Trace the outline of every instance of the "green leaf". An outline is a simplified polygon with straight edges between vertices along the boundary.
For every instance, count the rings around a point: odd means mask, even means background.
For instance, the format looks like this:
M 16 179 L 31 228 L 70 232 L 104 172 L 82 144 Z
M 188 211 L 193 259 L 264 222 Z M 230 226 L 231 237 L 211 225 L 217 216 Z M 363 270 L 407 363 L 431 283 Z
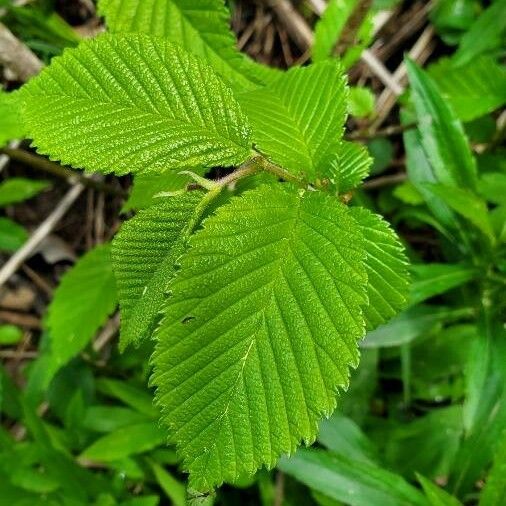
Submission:
M 348 109 L 351 115 L 357 117 L 368 117 L 374 112 L 375 102 L 375 97 L 369 88 L 358 86 L 354 86 L 350 88 Z
M 373 464 L 352 459 L 343 455 L 338 455 L 319 450 L 302 449 L 290 458 L 283 458 L 278 466 L 282 471 L 297 479 L 313 489 L 331 498 L 353 506 L 373 505 L 378 506 L 428 506 L 427 502 L 418 490 L 409 484 L 400 476 Z
M 96 388 L 104 394 L 120 400 L 140 413 L 144 414 L 150 418 L 157 419 L 159 415 L 158 411 L 153 405 L 152 396 L 145 389 L 141 389 L 124 381 L 116 380 L 108 378 L 101 378 L 96 381 Z
M 428 157 L 423 147 L 421 134 L 417 129 L 405 130 L 403 135 L 404 145 L 406 152 L 406 166 L 409 179 L 420 193 L 423 197 L 428 207 L 435 218 L 433 226 L 439 230 L 442 234 L 448 234 L 447 230 L 458 227 L 458 222 L 457 218 L 448 206 L 439 198 L 432 193 L 426 186 L 427 183 L 434 183 L 438 182 L 438 176 L 434 168 L 429 161 Z M 405 125 L 411 122 L 407 111 L 403 110 L 401 113 L 402 123 Z M 430 220 L 433 218 L 429 215 L 425 221 Z
M 488 201 L 500 205 L 506 205 L 506 174 L 498 172 L 494 172 L 488 173 L 482 175 L 478 182 L 478 192 Z
M 394 347 L 409 343 L 423 335 L 428 334 L 438 323 L 448 320 L 465 316 L 470 317 L 475 313 L 471 310 L 465 309 L 450 309 L 443 307 L 436 308 L 431 306 L 418 305 L 407 310 L 386 324 L 368 333 L 366 337 L 361 343 L 361 347 L 368 348 Z
M 376 462 L 378 458 L 377 454 L 377 450 L 374 445 L 361 430 L 359 426 L 352 420 L 344 416 L 340 413 L 336 412 L 332 417 L 321 422 L 318 441 L 328 449 L 337 454 L 347 456 L 353 460 L 371 463 Z
M 187 506 L 186 495 L 186 488 L 182 483 L 177 480 L 161 466 L 154 461 L 150 461 L 150 465 L 157 481 L 164 492 L 174 506 Z
M 18 99 L 20 93 L 7 93 L 0 91 L 0 147 L 4 146 L 11 140 L 24 138 L 25 130 L 23 124 L 20 119 L 20 105 Z
M 330 0 L 327 4 L 327 6 L 320 19 L 316 24 L 314 41 L 312 49 L 312 61 L 317 62 L 325 60 L 330 57 L 337 42 L 344 28 L 349 17 L 357 4 L 357 0 Z
M 463 36 L 458 49 L 453 58 L 455 65 L 462 65 L 474 61 L 477 56 L 481 54 L 492 50 L 499 49 L 503 46 L 503 36 L 506 30 L 506 2 L 503 0 L 496 0 L 483 12 L 473 24 L 467 33 Z
M 220 75 L 242 90 L 254 88 L 263 81 L 255 71 L 258 67 L 236 49 L 236 39 L 230 28 L 229 11 L 222 0 L 99 0 L 99 11 L 105 17 L 108 28 L 114 32 L 138 32 L 162 38 L 182 46 L 185 50 L 205 59 Z
M 82 422 L 84 427 L 90 431 L 101 432 L 112 432 L 123 427 L 150 420 L 143 414 L 128 408 L 117 406 L 98 405 L 96 406 L 91 406 L 86 410 L 84 418 Z
M 161 201 L 155 197 L 159 194 L 165 192 L 176 192 L 186 187 L 188 183 L 192 181 L 191 177 L 185 174 L 181 174 L 174 171 L 169 171 L 159 174 L 139 174 L 135 176 L 133 184 L 129 198 L 122 208 L 122 212 L 126 212 L 132 210 L 142 210 L 160 202 Z M 190 168 L 194 172 L 199 172 L 194 168 Z
M 28 234 L 24 228 L 6 217 L 0 217 L 0 251 L 4 251 L 11 252 L 15 251 L 23 245 L 28 238 Z
M 473 120 L 493 111 L 506 103 L 506 69 L 489 57 L 479 57 L 463 66 L 455 66 L 451 59 L 443 58 L 429 68 L 429 74 L 433 78 L 443 97 L 449 104 L 459 119 L 465 122 Z
M 195 57 L 169 42 L 139 34 L 105 35 L 83 42 L 78 48 L 65 50 L 63 56 L 53 59 L 52 64 L 24 88 L 25 114 L 30 133 L 39 151 L 72 166 L 100 172 L 132 173 L 159 172 L 170 168 L 177 169 L 198 166 L 237 165 L 250 156 L 250 132 L 247 121 L 228 87 L 223 83 L 212 69 Z
M 46 181 L 35 180 L 24 178 L 10 178 L 0 184 L 0 207 L 3 207 L 17 203 L 22 202 L 31 198 L 49 187 L 50 183 Z
M 117 295 L 110 254 L 110 245 L 106 244 L 97 247 L 85 254 L 63 277 L 58 287 L 54 293 L 53 299 L 48 309 L 47 323 L 51 336 L 52 355 L 61 366 L 81 351 L 90 341 L 117 305 Z
M 476 269 L 470 266 L 462 264 L 439 264 L 435 263 L 429 264 L 413 265 L 409 267 L 413 275 L 413 279 L 409 301 L 412 306 L 424 301 L 434 296 L 442 294 L 452 289 L 467 283 L 476 277 L 477 273 Z
M 489 474 L 484 488 L 480 497 L 479 506 L 499 506 L 506 496 L 506 431 L 503 432 L 495 453 L 493 466 Z
M 150 338 L 158 322 L 161 308 L 167 291 L 167 287 L 175 272 L 176 262 L 184 251 L 186 240 L 186 229 L 191 226 L 192 221 L 195 217 L 195 209 L 202 198 L 202 192 L 194 191 L 167 198 L 155 205 L 141 212 L 134 218 L 125 223 L 113 241 L 112 256 L 121 312 L 121 322 L 120 345 L 122 349 L 131 344 L 138 344 L 141 340 Z
M 262 89 L 244 94 L 239 97 L 240 103 L 244 108 L 253 127 L 253 140 L 257 147 L 273 161 L 296 174 L 303 174 L 310 180 L 325 176 L 331 163 L 336 160 L 344 128 L 348 95 L 345 78 L 337 62 L 327 62 L 307 67 L 292 69 L 274 83 Z
M 434 194 L 441 199 L 452 209 L 457 213 L 465 218 L 479 229 L 489 238 L 491 242 L 495 241 L 494 233 L 489 219 L 488 210 L 486 202 L 470 191 L 465 189 L 448 186 L 431 184 L 433 185 L 428 185 L 429 190 Z
M 0 346 L 8 346 L 17 344 L 22 339 L 23 335 L 23 331 L 18 327 L 14 325 L 7 324 L 3 325 L 3 323 L 0 327 Z
M 359 144 L 343 141 L 340 146 L 337 155 L 337 159 L 332 163 L 329 171 L 331 175 L 331 179 L 339 192 L 343 193 L 351 190 L 358 186 L 368 175 L 373 161 L 368 152 L 367 148 Z
M 176 443 L 190 477 L 191 486 L 200 491 L 209 490 L 225 481 L 235 481 L 240 476 L 249 475 L 262 465 L 273 466 L 280 454 L 293 452 L 302 440 L 309 442 L 315 439 L 319 419 L 336 407 L 336 390 L 348 384 L 349 366 L 358 364 L 357 341 L 365 331 L 360 309 L 367 301 L 365 289 L 367 277 L 363 263 L 365 254 L 361 232 L 345 206 L 336 199 L 318 192 L 286 190 L 279 185 L 246 192 L 219 209 L 190 240 L 190 248 L 181 260 L 181 270 L 171 286 L 171 294 L 162 323 L 157 333 L 158 344 L 155 352 L 153 382 L 157 387 L 157 401 L 162 409 L 162 419 L 169 429 L 170 440 Z
M 109 462 L 114 461 L 151 450 L 165 442 L 165 435 L 155 422 L 145 422 L 121 428 L 98 439 L 80 455 L 80 460 L 88 460 L 96 462 Z
M 366 209 L 355 207 L 350 210 L 353 217 L 361 228 L 364 238 L 364 245 L 367 255 L 365 263 L 368 279 L 368 294 L 369 304 L 363 309 L 367 330 L 371 330 L 386 322 L 396 315 L 406 305 L 409 286 L 409 278 L 407 268 L 407 260 L 404 249 L 395 233 L 385 221 L 378 215 L 372 213 Z
M 473 189 L 476 184 L 476 165 L 462 126 L 428 74 L 407 58 L 406 64 L 411 85 L 412 97 L 416 109 L 418 128 L 425 153 L 431 164 L 438 181 L 443 184 Z
M 456 498 L 452 496 L 447 492 L 431 481 L 421 475 L 417 473 L 417 478 L 420 483 L 429 502 L 430 506 L 461 506 L 460 501 Z

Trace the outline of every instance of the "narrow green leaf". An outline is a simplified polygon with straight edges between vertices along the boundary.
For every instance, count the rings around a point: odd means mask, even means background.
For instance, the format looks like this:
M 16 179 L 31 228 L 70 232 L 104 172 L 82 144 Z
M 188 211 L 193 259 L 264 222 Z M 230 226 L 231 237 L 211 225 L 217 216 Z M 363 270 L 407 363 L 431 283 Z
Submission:
M 480 57 L 474 59 L 463 66 L 455 66 L 451 59 L 443 58 L 429 68 L 429 74 L 434 80 L 444 99 L 448 101 L 451 107 L 459 119 L 465 122 L 473 120 L 493 111 L 506 103 L 506 69 L 489 57 Z
M 378 506 L 428 506 L 428 502 L 417 489 L 406 482 L 402 477 L 376 465 L 351 459 L 343 455 L 338 455 L 318 450 L 302 449 L 290 458 L 283 458 L 278 466 L 281 470 L 319 492 L 331 498 L 353 506 L 373 505 Z
M 61 366 L 80 352 L 90 341 L 117 305 L 117 294 L 110 253 L 110 245 L 106 244 L 97 247 L 86 254 L 64 275 L 48 309 L 47 324 L 51 337 L 52 355 Z
M 434 168 L 431 164 L 423 147 L 421 133 L 416 129 L 405 131 L 403 135 L 404 145 L 406 152 L 406 162 L 407 172 L 410 180 L 423 197 L 434 218 L 428 215 L 427 219 L 431 221 L 435 220 L 434 227 L 445 235 L 451 230 L 458 227 L 458 221 L 456 216 L 446 204 L 426 187 L 427 183 L 438 183 L 438 176 Z M 404 109 L 401 113 L 402 122 L 404 125 L 411 122 L 412 118 Z
M 410 81 L 413 101 L 416 109 L 418 128 L 425 153 L 430 162 L 439 183 L 447 185 L 473 189 L 476 184 L 476 169 L 475 162 L 462 126 L 428 74 L 407 58 L 406 64 Z
M 506 2 L 503 0 L 496 0 L 483 12 L 473 24 L 467 33 L 463 36 L 458 49 L 453 58 L 456 65 L 462 65 L 471 62 L 480 54 L 493 50 L 502 48 L 503 42 L 503 36 L 506 30 Z
M 177 480 L 167 471 L 154 461 L 150 461 L 150 465 L 157 481 L 162 489 L 170 500 L 174 506 L 187 506 L 186 495 L 186 486 Z
M 0 217 L 0 251 L 4 251 L 11 252 L 15 251 L 23 245 L 28 238 L 28 234 L 22 226 L 5 217 Z
M 195 209 L 202 198 L 202 192 L 194 191 L 167 198 L 155 205 L 141 212 L 134 218 L 125 223 L 113 241 L 112 256 L 121 310 L 121 322 L 120 345 L 122 349 L 131 344 L 137 344 L 142 340 L 150 337 L 159 320 L 159 313 L 165 297 L 168 285 L 174 274 L 177 261 L 184 251 L 186 242 L 185 230 L 190 224 L 195 215 Z
M 413 275 L 413 281 L 411 285 L 411 292 L 409 300 L 410 304 L 414 305 L 424 301 L 434 296 L 439 295 L 464 284 L 475 278 L 477 274 L 476 269 L 467 265 L 461 264 L 434 264 L 428 264 L 414 265 L 410 266 L 410 270 Z
M 273 466 L 280 454 L 293 452 L 301 441 L 314 441 L 320 417 L 331 413 L 336 406 L 336 389 L 348 384 L 349 366 L 358 364 L 357 341 L 364 333 L 361 308 L 367 301 L 365 290 L 367 277 L 363 264 L 365 254 L 361 232 L 345 206 L 336 199 L 317 192 L 286 190 L 278 185 L 245 192 L 204 222 L 204 228 L 190 238 L 190 250 L 181 258 L 181 269 L 171 286 L 171 293 L 157 337 L 158 342 L 154 357 L 153 383 L 157 386 L 157 401 L 162 410 L 162 419 L 169 429 L 170 440 L 176 443 L 190 475 L 190 485 L 198 491 L 209 490 L 225 481 L 235 481 L 240 476 L 253 474 L 260 465 Z
M 443 307 L 436 308 L 431 306 L 417 305 L 405 311 L 391 321 L 368 333 L 366 337 L 361 343 L 361 347 L 366 348 L 371 348 L 394 347 L 409 343 L 422 336 L 427 334 L 439 323 L 456 318 L 469 317 L 475 313 L 469 309 L 450 309 Z
M 96 462 L 109 462 L 114 461 L 151 450 L 165 442 L 165 435 L 155 422 L 147 422 L 128 426 L 117 430 L 102 437 L 97 440 L 80 455 L 80 460 L 88 460 Z
M 254 88 L 264 80 L 255 70 L 260 66 L 249 60 L 237 50 L 235 37 L 230 28 L 230 16 L 223 0 L 99 0 L 99 11 L 105 17 L 108 28 L 114 32 L 137 32 L 159 37 L 182 46 L 185 50 L 205 59 L 220 75 L 242 90 Z
M 327 62 L 307 67 L 292 69 L 274 83 L 262 89 L 241 95 L 239 99 L 253 127 L 253 140 L 257 147 L 273 161 L 294 173 L 304 175 L 310 180 L 325 176 L 330 164 L 336 160 L 344 128 L 348 93 L 345 79 L 338 62 Z
M 365 263 L 368 277 L 368 293 L 369 303 L 363 310 L 367 326 L 367 330 L 371 330 L 386 322 L 396 315 L 406 305 L 409 286 L 409 278 L 407 268 L 407 260 L 404 249 L 395 233 L 381 217 L 372 213 L 366 209 L 357 207 L 351 209 L 351 214 L 361 228 L 364 238 L 364 245 L 367 255 Z
M 144 414 L 150 418 L 157 419 L 159 415 L 158 411 L 153 405 L 152 397 L 146 389 L 139 388 L 127 382 L 108 378 L 101 378 L 96 381 L 96 388 L 104 394 L 120 400 L 125 404 L 133 408 L 137 411 Z
M 0 184 L 0 207 L 3 207 L 17 203 L 22 202 L 31 198 L 49 187 L 50 183 L 46 181 L 35 180 L 24 178 L 9 178 Z
M 438 197 L 444 201 L 447 205 L 474 225 L 489 238 L 491 242 L 495 241 L 494 233 L 489 218 L 486 202 L 470 191 L 462 188 L 440 185 L 428 185 L 429 190 Z
M 82 422 L 84 427 L 89 430 L 97 432 L 112 432 L 127 426 L 149 421 L 149 419 L 143 414 L 128 408 L 117 406 L 98 405 L 96 406 L 90 406 L 86 411 Z
M 417 474 L 417 478 L 420 483 L 429 502 L 430 506 L 462 506 L 459 500 L 451 495 L 443 489 L 431 481 L 419 474 Z
M 479 506 L 499 506 L 506 496 L 506 431 L 502 433 L 502 434 L 495 453 L 493 466 L 489 474 L 479 502 Z
M 377 450 L 374 445 L 361 430 L 359 426 L 352 420 L 344 416 L 340 413 L 336 412 L 332 417 L 321 422 L 318 441 L 328 449 L 337 454 L 346 456 L 356 461 L 360 461 L 370 463 L 374 463 L 378 460 Z
M 497 172 L 483 174 L 478 181 L 478 192 L 488 201 L 500 205 L 506 205 L 506 174 Z
M 139 34 L 113 35 L 106 34 L 82 43 L 75 49 L 68 49 L 38 76 L 24 87 L 25 115 L 30 134 L 39 151 L 72 166 L 94 171 L 124 173 L 153 172 L 199 166 L 236 165 L 250 157 L 250 132 L 247 121 L 228 87 L 223 83 L 213 70 L 191 54 L 166 41 Z

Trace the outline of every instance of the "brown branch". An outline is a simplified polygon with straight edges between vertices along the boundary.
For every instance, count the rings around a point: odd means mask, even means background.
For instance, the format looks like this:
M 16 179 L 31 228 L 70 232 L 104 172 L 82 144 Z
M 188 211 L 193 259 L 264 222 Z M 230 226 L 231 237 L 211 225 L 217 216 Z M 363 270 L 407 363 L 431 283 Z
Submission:
M 396 125 L 390 126 L 380 130 L 360 130 L 346 134 L 345 135 L 345 139 L 350 140 L 368 140 L 381 137 L 388 137 L 400 134 L 406 131 L 413 129 L 417 127 L 417 123 L 414 122 L 403 125 Z
M 363 187 L 365 189 L 373 189 L 380 188 L 385 186 L 389 186 L 406 181 L 407 177 L 407 173 L 398 173 L 400 174 L 395 174 L 383 176 L 375 178 L 369 180 L 364 182 Z
M 117 189 L 110 185 L 87 177 L 79 172 L 71 170 L 40 156 L 31 153 L 25 150 L 16 148 L 5 148 L 1 151 L 12 159 L 36 169 L 64 179 L 77 180 L 85 186 L 112 195 L 126 198 L 129 194 L 122 190 Z
M 334 54 L 338 56 L 343 55 L 346 50 L 357 43 L 357 36 L 360 28 L 373 3 L 373 0 L 359 0 L 348 19 L 344 28 L 334 48 Z
M 17 76 L 20 81 L 26 81 L 35 75 L 39 73 L 43 66 L 42 62 L 38 58 L 28 47 L 18 40 L 6 26 L 0 23 L 0 63 L 11 70 Z

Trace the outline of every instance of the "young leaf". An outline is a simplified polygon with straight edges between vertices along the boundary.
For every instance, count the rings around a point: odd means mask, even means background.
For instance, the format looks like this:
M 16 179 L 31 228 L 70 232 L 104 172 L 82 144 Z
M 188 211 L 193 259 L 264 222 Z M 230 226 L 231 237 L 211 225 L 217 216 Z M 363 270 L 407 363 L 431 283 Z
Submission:
M 442 96 L 431 78 L 408 58 L 406 64 L 411 85 L 413 101 L 416 109 L 419 130 L 423 147 L 426 154 L 440 183 L 452 186 L 458 186 L 473 189 L 476 184 L 476 165 L 462 126 Z
M 250 132 L 247 121 L 231 92 L 210 67 L 178 47 L 166 41 L 139 34 L 117 35 L 106 35 L 82 43 L 77 49 L 68 49 L 24 88 L 25 116 L 29 131 L 39 151 L 72 166 L 94 171 L 124 173 L 152 172 L 198 166 L 234 165 L 243 162 L 250 155 Z
M 7 93 L 0 91 L 0 147 L 4 146 L 10 141 L 14 139 L 20 139 L 24 137 L 25 133 L 24 126 L 20 118 L 19 92 Z
M 121 322 L 120 345 L 122 349 L 131 344 L 137 344 L 143 339 L 149 338 L 156 326 L 168 284 L 174 275 L 176 262 L 184 251 L 186 240 L 185 231 L 194 216 L 195 208 L 202 198 L 202 192 L 195 191 L 168 198 L 139 213 L 136 217 L 126 222 L 113 240 L 112 256 L 121 310 Z
M 364 208 L 355 207 L 350 210 L 351 214 L 361 229 L 364 237 L 364 245 L 367 255 L 365 262 L 368 279 L 368 295 L 369 303 L 363 310 L 368 330 L 372 330 L 395 316 L 406 305 L 409 285 L 409 280 L 407 268 L 407 260 L 404 249 L 395 233 L 380 216 L 372 213 Z
M 352 506 L 376 505 L 395 506 L 428 506 L 427 501 L 417 489 L 408 483 L 400 476 L 374 464 L 352 459 L 347 456 L 334 454 L 326 451 L 309 449 L 301 449 L 298 453 L 290 458 L 283 458 L 278 466 L 281 470 L 310 487 L 337 501 L 343 502 Z
M 97 247 L 86 254 L 77 262 L 75 266 L 64 275 L 59 286 L 54 294 L 53 300 L 48 310 L 47 324 L 51 334 L 52 355 L 61 366 L 77 354 L 87 345 L 101 325 L 103 325 L 117 304 L 117 295 L 110 253 L 110 245 L 106 244 Z
M 353 189 L 360 184 L 362 180 L 368 176 L 373 160 L 369 154 L 366 147 L 356 143 L 343 141 L 339 147 L 337 154 L 337 158 L 331 165 L 329 171 L 331 175 L 331 179 L 340 193 L 344 193 Z
M 473 120 L 493 111 L 506 103 L 506 69 L 489 57 L 479 57 L 463 66 L 455 66 L 451 60 L 446 58 L 441 59 L 429 69 L 429 74 L 434 80 L 444 99 L 448 101 L 451 107 L 459 119 L 465 122 Z
M 346 24 L 346 22 L 355 7 L 357 0 L 330 0 L 327 4 L 327 6 L 320 19 L 315 26 L 315 32 L 314 43 L 312 49 L 312 60 L 315 62 L 323 61 L 330 57 L 333 50 Z
M 375 96 L 368 87 L 354 86 L 350 88 L 349 99 L 349 114 L 356 117 L 366 117 L 371 115 L 374 112 Z
M 23 244 L 28 238 L 28 234 L 22 226 L 5 217 L 0 217 L 0 251 L 7 251 L 11 252 L 16 250 L 23 245 Z
M 253 126 L 253 139 L 260 151 L 264 153 L 274 162 L 296 174 L 303 174 L 310 180 L 324 176 L 331 162 L 335 161 L 344 129 L 348 94 L 345 78 L 337 62 L 328 62 L 288 71 L 284 76 L 265 88 L 241 95 L 239 99 Z
M 225 481 L 235 481 L 239 476 L 251 474 L 264 463 L 271 468 L 282 453 L 293 452 L 301 440 L 309 442 L 315 439 L 319 418 L 332 412 L 336 404 L 336 390 L 348 384 L 349 366 L 358 364 L 357 340 L 365 333 L 361 308 L 367 301 L 365 287 L 367 276 L 363 263 L 365 254 L 361 232 L 345 206 L 335 199 L 318 192 L 305 192 L 264 186 L 237 197 L 204 222 L 204 228 L 190 238 L 190 250 L 181 258 L 181 269 L 171 286 L 171 294 L 157 335 L 158 341 L 153 360 L 155 368 L 152 381 L 157 387 L 157 401 L 162 410 L 162 420 L 170 430 L 170 440 L 176 443 L 190 477 L 191 487 L 205 492 Z
M 215 70 L 229 82 L 244 90 L 257 87 L 262 80 L 252 72 L 256 66 L 237 50 L 235 37 L 230 28 L 229 12 L 223 0 L 99 0 L 99 11 L 105 17 L 108 28 L 113 32 L 137 32 L 159 37 L 182 46 L 185 50 L 205 59 Z
M 50 183 L 46 181 L 35 180 L 23 178 L 10 178 L 0 184 L 0 207 L 15 204 L 29 199 L 36 195 L 50 186 Z

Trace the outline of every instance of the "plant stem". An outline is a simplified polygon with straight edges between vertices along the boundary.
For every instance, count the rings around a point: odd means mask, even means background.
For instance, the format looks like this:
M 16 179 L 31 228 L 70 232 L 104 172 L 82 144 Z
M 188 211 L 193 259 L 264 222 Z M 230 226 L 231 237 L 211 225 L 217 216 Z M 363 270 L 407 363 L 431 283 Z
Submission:
M 379 130 L 371 130 L 367 129 L 363 130 L 359 130 L 345 135 L 345 139 L 350 140 L 367 140 L 374 139 L 380 137 L 388 137 L 403 133 L 404 132 L 413 129 L 417 127 L 417 122 L 413 122 L 402 125 L 395 125 Z
M 78 181 L 85 186 L 109 194 L 126 198 L 129 194 L 122 190 L 117 189 L 112 186 L 90 178 L 76 171 L 71 170 L 54 163 L 47 159 L 29 152 L 25 150 L 17 148 L 5 148 L 1 151 L 13 160 L 29 166 L 33 168 L 64 179 L 73 179 Z

